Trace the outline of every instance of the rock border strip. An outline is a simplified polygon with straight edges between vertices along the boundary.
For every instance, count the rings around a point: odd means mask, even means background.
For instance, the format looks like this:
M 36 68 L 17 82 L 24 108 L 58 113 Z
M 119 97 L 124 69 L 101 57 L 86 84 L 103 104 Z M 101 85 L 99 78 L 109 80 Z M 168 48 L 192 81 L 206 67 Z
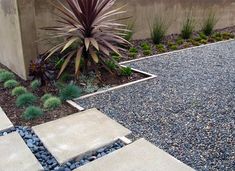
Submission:
M 3 136 L 17 131 L 22 138 L 27 146 L 31 151 L 33 154 L 37 159 L 44 169 L 46 171 L 70 171 L 78 168 L 84 165 L 93 161 L 122 148 L 127 145 L 130 141 L 131 140 L 127 141 L 128 139 L 121 137 L 116 141 L 105 147 L 100 148 L 92 153 L 88 155 L 83 156 L 80 160 L 73 160 L 69 161 L 63 165 L 60 165 L 58 162 L 52 155 L 45 147 L 39 138 L 33 131 L 30 127 L 16 126 L 15 127 L 10 129 L 4 134 L 0 134 L 0 136 Z
M 204 47 L 209 46 L 210 46 L 214 45 L 228 42 L 233 41 L 235 41 L 235 39 L 227 39 L 229 40 L 225 40 L 217 42 L 205 44 L 199 46 L 195 46 L 187 48 L 180 49 L 178 50 L 174 50 L 172 51 L 159 54 L 157 54 L 149 56 L 141 57 L 136 59 L 124 61 L 119 63 L 121 65 L 127 64 L 133 62 L 135 62 L 147 59 L 161 56 L 174 53 L 178 53 L 183 51 L 195 49 Z

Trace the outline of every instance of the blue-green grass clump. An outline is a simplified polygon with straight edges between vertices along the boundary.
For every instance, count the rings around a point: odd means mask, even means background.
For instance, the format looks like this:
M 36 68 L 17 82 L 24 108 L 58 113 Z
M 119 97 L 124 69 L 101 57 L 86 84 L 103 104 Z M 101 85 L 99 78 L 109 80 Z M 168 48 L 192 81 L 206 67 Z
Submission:
M 44 103 L 43 106 L 44 108 L 49 110 L 53 110 L 61 106 L 62 102 L 61 102 L 60 98 L 56 97 L 52 97 L 48 98 Z
M 12 89 L 19 85 L 19 84 L 20 83 L 15 80 L 9 80 L 4 83 L 4 88 L 11 89 Z
M 26 93 L 24 94 L 23 94 L 17 97 L 16 102 L 16 106 L 19 107 L 26 107 L 32 105 L 37 101 L 37 97 L 31 93 Z
M 22 114 L 22 117 L 26 120 L 30 120 L 35 119 L 43 115 L 43 112 L 41 108 L 33 106 L 28 106 L 30 107 L 26 108 L 25 112 Z
M 69 84 L 67 85 L 63 88 L 60 90 L 60 97 L 62 101 L 71 100 L 75 98 L 76 98 L 80 97 L 81 93 L 81 89 L 77 86 L 73 84 Z

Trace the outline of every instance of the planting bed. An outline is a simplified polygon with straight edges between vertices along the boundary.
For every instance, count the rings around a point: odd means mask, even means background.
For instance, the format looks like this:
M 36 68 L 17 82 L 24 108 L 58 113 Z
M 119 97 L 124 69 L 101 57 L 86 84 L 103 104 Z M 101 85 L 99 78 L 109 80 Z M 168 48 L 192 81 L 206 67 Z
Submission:
M 90 155 L 85 156 L 81 159 L 77 161 L 78 160 L 73 160 L 68 162 L 62 166 L 60 166 L 58 162 L 56 160 L 48 151 L 43 145 L 39 138 L 35 134 L 31 129 L 32 128 L 28 127 L 16 126 L 16 127 L 4 132 L 0 133 L 0 136 L 5 135 L 11 132 L 16 131 L 18 132 L 25 142 L 29 148 L 38 160 L 43 167 L 45 171 L 56 171 L 54 170 L 61 171 L 70 171 L 92 161 L 93 161 L 110 153 L 121 148 L 125 145 L 122 141 L 119 140 L 115 142 L 107 147 L 98 149 L 98 150 Z
M 45 109 L 43 115 L 35 119 L 29 120 L 25 120 L 22 116 L 22 114 L 25 110 L 25 108 L 20 108 L 16 106 L 16 97 L 11 95 L 11 90 L 4 88 L 3 83 L 0 83 L 0 94 L 1 92 L 0 101 L 0 105 L 14 125 L 31 126 L 37 125 L 43 123 L 57 119 L 74 113 L 78 112 L 78 109 L 74 108 L 69 104 L 65 102 L 58 108 L 49 111 Z M 113 75 L 105 70 L 101 70 L 100 78 L 96 77 L 94 73 L 90 74 L 82 79 L 81 79 L 79 83 L 77 81 L 75 84 L 79 86 L 81 90 L 81 95 L 84 95 L 107 89 L 113 87 L 145 78 L 150 76 L 146 75 L 135 71 L 134 70 L 130 76 L 123 76 Z M 29 92 L 31 92 L 38 97 L 37 103 L 35 105 L 39 106 L 43 109 L 43 105 L 40 101 L 40 97 L 42 97 L 45 93 L 49 93 L 55 96 L 59 94 L 59 89 L 53 81 L 45 86 L 38 88 L 34 92 L 30 86 L 30 81 L 25 81 L 18 77 L 16 80 L 21 84 L 19 85 L 26 87 Z M 72 82 L 74 83 L 73 78 L 68 74 L 66 80 L 61 80 L 56 83 L 68 84 Z M 6 69 L 2 64 L 0 67 Z
M 157 48 L 157 45 L 153 44 L 152 40 L 151 39 L 139 40 L 135 40 L 131 41 L 133 47 L 137 49 L 137 53 L 134 58 L 130 56 L 130 52 L 127 52 L 129 51 L 123 53 L 124 58 L 120 59 L 120 61 L 126 61 L 153 55 L 181 49 L 197 46 L 209 43 L 213 43 L 219 41 L 226 40 L 233 37 L 235 35 L 235 26 L 231 26 L 233 27 L 229 27 L 222 29 L 218 29 L 214 31 L 214 37 L 216 32 L 217 33 L 225 34 L 230 33 L 233 35 L 232 37 L 226 36 L 228 35 L 217 38 L 215 37 L 213 39 L 213 35 L 206 38 L 202 38 L 201 39 L 199 34 L 198 32 L 194 32 L 192 38 L 188 39 L 181 39 L 179 34 L 166 35 L 161 44 L 164 48 Z M 143 43 L 147 43 L 150 47 L 150 52 L 148 55 L 144 54 L 143 50 L 142 49 L 142 45 Z M 198 41 L 196 38 L 200 38 Z

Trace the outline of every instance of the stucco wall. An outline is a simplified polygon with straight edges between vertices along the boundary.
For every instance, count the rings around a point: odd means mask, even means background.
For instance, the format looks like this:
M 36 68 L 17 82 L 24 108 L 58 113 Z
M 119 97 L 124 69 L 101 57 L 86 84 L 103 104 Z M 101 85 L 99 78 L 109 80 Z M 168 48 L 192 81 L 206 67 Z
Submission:
M 9 68 L 14 72 L 24 79 L 26 79 L 28 75 L 28 67 L 30 60 L 37 56 L 36 31 L 35 19 L 34 0 L 0 0 L 0 26 L 1 24 L 0 31 L 0 62 Z
M 160 16 L 164 18 L 166 22 L 168 22 L 170 26 L 168 32 L 169 33 L 179 33 L 183 21 L 187 13 L 191 11 L 194 17 L 197 22 L 197 28 L 201 27 L 200 26 L 200 22 L 205 16 L 207 12 L 211 10 L 215 12 L 219 20 L 215 28 L 221 28 L 229 26 L 235 25 L 235 0 L 127 0 L 117 0 L 118 5 L 126 4 L 128 5 L 126 9 L 128 11 L 128 15 L 133 17 L 132 18 L 135 22 L 135 33 L 134 38 L 136 39 L 149 38 L 149 22 L 151 22 L 155 16 Z M 56 0 L 35 0 L 36 13 L 37 33 L 38 37 L 42 37 L 46 34 L 39 29 L 40 27 L 49 26 L 53 25 L 55 20 L 55 15 L 52 15 L 57 12 L 49 2 L 52 2 Z M 42 52 L 45 50 L 45 44 L 39 43 L 39 51 Z
M 0 62 L 8 67 L 13 71 L 18 74 L 22 77 L 24 78 L 26 76 L 24 60 L 23 56 L 23 52 L 21 40 L 20 24 L 18 14 L 17 0 L 0 0 L 0 20 L 1 24 L 0 35 Z

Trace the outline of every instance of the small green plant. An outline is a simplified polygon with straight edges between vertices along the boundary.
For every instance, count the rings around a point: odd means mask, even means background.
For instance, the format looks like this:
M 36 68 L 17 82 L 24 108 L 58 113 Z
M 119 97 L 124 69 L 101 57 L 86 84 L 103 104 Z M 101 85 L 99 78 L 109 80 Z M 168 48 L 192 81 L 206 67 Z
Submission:
M 149 25 L 150 28 L 151 38 L 154 44 L 158 44 L 161 43 L 166 34 L 168 27 L 167 25 L 162 18 L 158 18 L 158 17 L 154 19 L 153 23 Z
M 180 36 L 176 41 L 177 45 L 181 45 L 185 42 L 184 41 Z
M 19 96 L 23 94 L 27 93 L 27 89 L 25 87 L 19 86 L 20 87 L 16 87 L 13 89 L 11 94 L 13 95 L 11 96 Z
M 114 61 L 109 60 L 105 62 L 107 67 L 111 70 L 115 70 L 117 67 L 117 66 Z
M 206 36 L 203 32 L 200 32 L 199 35 L 200 38 L 206 40 L 207 40 L 208 36 L 207 38 L 207 34 Z
M 212 36 L 212 38 L 213 38 L 217 41 L 222 41 L 223 39 L 222 34 L 218 32 L 216 34 L 215 32 Z
M 203 21 L 202 27 L 202 31 L 206 36 L 210 36 L 213 32 L 215 26 L 218 20 L 216 18 L 215 14 L 212 12 L 210 12 L 206 19 Z
M 60 90 L 60 96 L 61 100 L 65 101 L 66 100 L 71 100 L 75 98 L 78 98 L 81 94 L 81 89 L 77 86 L 73 84 L 69 84 L 67 85 L 63 88 Z
M 125 67 L 121 68 L 120 72 L 122 76 L 130 76 L 133 72 L 131 68 L 129 67 Z
M 51 95 L 53 94 L 46 93 L 48 94 L 45 94 L 42 96 L 40 100 L 43 102 L 44 102 L 48 99 L 54 96 Z
M 199 42 L 202 44 L 207 44 L 208 42 L 208 41 L 203 39 Z
M 115 55 L 112 55 L 112 59 L 118 62 L 122 61 L 121 60 L 121 56 L 117 54 L 113 54 Z
M 129 31 L 123 33 L 125 33 L 124 39 L 128 41 L 130 41 L 132 38 L 134 34 L 135 22 L 133 21 L 131 22 L 129 22 L 126 26 L 126 30 L 127 30 Z
M 38 80 L 33 80 L 30 84 L 31 87 L 34 92 L 37 88 L 38 89 L 41 85 L 41 82 Z
M 157 51 L 161 53 L 167 52 L 166 51 L 166 49 L 164 45 L 162 44 L 157 44 L 156 47 Z
M 181 31 L 181 37 L 184 39 L 189 39 L 191 37 L 194 30 L 194 21 L 190 15 L 188 15 L 183 24 Z
M 145 42 L 141 44 L 142 50 L 151 50 L 151 48 L 149 44 Z
M 174 42 L 168 41 L 167 44 L 167 46 L 171 46 L 176 44 Z
M 168 47 L 172 50 L 177 50 L 178 48 L 176 44 L 174 44 Z
M 59 80 L 62 82 L 66 83 L 74 79 L 72 75 L 66 72 L 64 72 L 61 76 Z
M 20 83 L 15 80 L 9 80 L 4 83 L 4 88 L 12 89 L 19 85 L 19 84 Z
M 41 108 L 33 106 L 29 106 L 22 115 L 23 118 L 27 120 L 30 120 L 35 119 L 43 115 L 43 112 Z
M 15 79 L 15 75 L 11 72 L 7 71 L 4 71 L 0 73 L 0 82 L 5 82 L 9 80 Z
M 225 40 L 232 38 L 233 38 L 233 37 L 232 33 L 227 32 L 223 32 L 222 35 L 223 39 L 227 39 Z
M 31 93 L 26 93 L 24 94 L 23 94 L 17 97 L 16 102 L 16 106 L 19 107 L 25 107 L 31 105 L 35 103 L 37 99 L 38 98 Z
M 199 42 L 203 39 L 201 37 L 195 37 L 194 40 Z
M 61 104 L 62 104 L 60 99 L 57 97 L 52 97 L 48 98 L 44 103 L 43 106 L 44 108 L 49 110 L 53 110 L 61 106 Z
M 133 58 L 136 58 L 137 54 L 138 54 L 138 52 L 137 48 L 133 47 L 132 46 L 129 50 L 129 56 Z
M 201 45 L 200 44 L 200 42 L 196 41 L 193 39 L 190 41 L 192 44 L 192 45 L 197 46 Z
M 0 69 L 0 75 L 2 72 L 6 72 L 6 70 L 4 69 Z
M 144 50 L 143 53 L 145 56 L 148 56 L 152 54 L 151 50 Z

